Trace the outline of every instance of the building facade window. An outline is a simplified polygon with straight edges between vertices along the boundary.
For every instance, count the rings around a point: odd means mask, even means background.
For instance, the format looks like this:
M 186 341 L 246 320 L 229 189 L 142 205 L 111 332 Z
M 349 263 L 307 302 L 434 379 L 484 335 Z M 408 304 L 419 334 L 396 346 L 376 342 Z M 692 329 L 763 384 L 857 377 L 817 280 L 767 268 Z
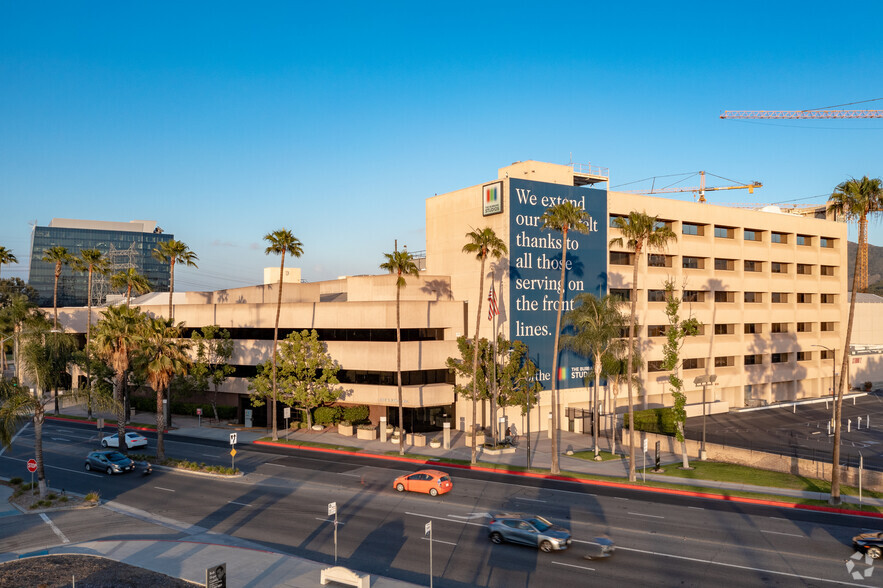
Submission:
M 704 269 L 704 259 L 699 257 L 688 256 L 684 256 L 682 259 L 682 267 L 686 269 Z
M 820 295 L 820 300 L 822 304 L 834 304 L 835 302 L 835 295 L 833 294 L 826 294 L 824 293 Z
M 762 292 L 744 292 L 744 302 L 749 303 L 762 303 Z
M 648 257 L 648 267 L 671 267 L 671 257 L 663 254 L 650 254 Z
M 797 293 L 797 304 L 807 304 L 812 303 L 812 293 Z
M 631 302 L 631 289 L 617 288 L 610 288 L 610 295 L 619 299 L 626 302 Z
M 762 272 L 762 262 L 753 260 L 744 260 L 744 271 L 749 272 Z
M 820 325 L 820 331 L 823 332 L 833 332 L 835 327 L 835 323 L 833 322 L 821 322 Z
M 664 337 L 666 334 L 666 325 L 648 325 L 648 337 Z
M 731 259 L 715 258 L 714 262 L 715 270 L 730 271 L 734 270 L 734 260 Z
M 749 365 L 762 365 L 762 355 L 754 354 L 749 355 L 744 355 L 744 365 L 748 366 Z
M 665 302 L 665 290 L 648 290 L 648 302 Z
M 812 323 L 810 322 L 798 322 L 796 328 L 797 332 L 812 332 Z
M 663 366 L 663 361 L 647 361 L 647 368 L 648 372 L 659 372 L 664 371 Z
M 761 236 L 763 231 L 759 231 L 752 229 L 745 229 L 743 232 L 745 242 L 746 241 L 754 241 L 758 242 L 762 240 Z
M 610 265 L 632 265 L 633 253 L 624 252 L 610 251 Z
M 733 239 L 734 235 L 733 236 L 734 230 L 732 227 L 721 226 L 715 225 L 714 230 L 714 234 L 716 238 Z
M 802 235 L 798 234 L 796 237 L 796 244 L 799 246 L 810 246 L 812 242 L 812 238 L 807 235 Z
M 716 303 L 730 303 L 734 302 L 734 293 L 725 291 L 715 291 L 714 295 L 714 299 Z
M 787 234 L 778 232 L 771 232 L 771 242 L 779 244 L 787 244 L 788 240 L 787 239 Z
M 787 303 L 788 301 L 788 294 L 784 292 L 771 292 L 771 302 L 776 304 Z
M 771 262 L 770 269 L 771 273 L 784 274 L 788 273 L 788 264 L 780 262 Z
M 684 222 L 682 225 L 682 234 L 686 235 L 701 236 L 704 234 L 702 226 L 697 224 Z
M 834 276 L 834 266 L 826 265 L 821 265 L 820 268 L 820 275 L 825 276 Z
M 627 218 L 626 216 L 622 215 L 610 215 L 609 220 L 609 225 L 611 228 L 615 228 L 617 224 L 617 219 L 622 219 L 626 220 Z
M 796 266 L 796 273 L 799 275 L 812 275 L 812 265 L 808 264 L 802 264 L 798 263 Z
M 823 248 L 833 248 L 834 246 L 834 239 L 826 237 L 820 237 L 819 241 L 820 243 L 820 247 Z
M 683 295 L 682 302 L 694 302 L 699 303 L 705 301 L 705 291 L 689 290 L 684 290 Z
M 762 325 L 759 323 L 744 323 L 744 334 L 762 334 Z
M 771 353 L 771 363 L 775 364 L 778 363 L 785 363 L 789 361 L 789 353 Z
M 731 356 L 719 356 L 714 358 L 715 367 L 729 367 L 734 365 L 735 358 Z
M 735 325 L 731 324 L 714 324 L 714 331 L 715 335 L 727 335 L 734 334 Z
M 833 359 L 834 359 L 834 354 L 833 350 L 822 350 L 820 353 L 820 357 L 822 360 Z
M 806 351 L 800 351 L 798 352 L 797 353 L 797 361 L 808 361 L 812 360 L 812 352 Z
M 771 333 L 779 334 L 784 333 L 788 333 L 789 331 L 788 327 L 788 323 L 777 322 L 779 323 L 771 323 Z
M 684 370 L 693 369 L 703 369 L 705 366 L 705 362 L 704 358 L 688 358 L 683 360 L 682 366 Z

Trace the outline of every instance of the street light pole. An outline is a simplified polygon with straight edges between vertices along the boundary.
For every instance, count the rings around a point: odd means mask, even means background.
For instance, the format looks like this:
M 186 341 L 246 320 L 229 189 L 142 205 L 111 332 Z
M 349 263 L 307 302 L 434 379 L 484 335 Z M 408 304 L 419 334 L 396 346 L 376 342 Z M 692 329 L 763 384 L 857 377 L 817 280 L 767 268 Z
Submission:
M 716 381 L 716 375 L 704 375 L 694 378 L 694 385 L 701 385 L 703 390 L 703 409 L 702 414 L 703 418 L 702 423 L 702 438 L 700 452 L 700 460 L 704 461 L 707 457 L 706 446 L 706 393 L 708 385 L 713 385 Z

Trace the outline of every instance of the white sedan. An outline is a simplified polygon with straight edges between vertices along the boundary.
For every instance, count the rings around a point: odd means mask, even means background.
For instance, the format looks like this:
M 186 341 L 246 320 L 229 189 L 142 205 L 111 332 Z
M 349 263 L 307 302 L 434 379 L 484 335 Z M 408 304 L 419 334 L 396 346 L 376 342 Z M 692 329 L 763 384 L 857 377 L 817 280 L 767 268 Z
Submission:
M 139 434 L 134 432 L 125 432 L 125 440 L 127 448 L 132 449 L 138 447 L 147 447 L 148 442 L 146 438 Z M 119 447 L 119 442 L 118 433 L 102 438 L 101 445 L 104 447 Z

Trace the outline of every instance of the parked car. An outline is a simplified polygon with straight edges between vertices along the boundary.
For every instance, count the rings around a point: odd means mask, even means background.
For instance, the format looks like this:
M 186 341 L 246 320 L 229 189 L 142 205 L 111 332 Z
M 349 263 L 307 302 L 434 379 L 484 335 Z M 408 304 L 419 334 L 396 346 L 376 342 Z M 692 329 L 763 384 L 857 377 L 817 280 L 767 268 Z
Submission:
M 561 526 L 555 525 L 541 516 L 518 513 L 500 513 L 492 516 L 488 524 L 489 530 L 489 537 L 493 543 L 498 544 L 509 542 L 527 545 L 538 548 L 544 552 L 549 552 L 567 549 L 571 543 L 571 535 L 569 531 Z
M 435 496 L 449 492 L 452 488 L 452 482 L 449 474 L 445 472 L 437 470 L 421 470 L 414 473 L 401 476 L 395 479 L 393 486 L 399 492 L 407 491 L 422 492 Z
M 863 552 L 875 559 L 880 558 L 883 553 L 883 532 L 872 532 L 868 533 L 863 533 L 853 537 L 853 546 L 856 551 Z
M 85 469 L 89 471 L 93 470 L 104 471 L 109 475 L 131 471 L 134 469 L 134 461 L 118 451 L 114 450 L 91 451 L 87 456 L 85 462 Z
M 139 447 L 147 447 L 148 442 L 146 438 L 139 434 L 134 432 L 125 432 L 125 443 L 127 448 L 131 449 Z M 102 447 L 119 447 L 119 442 L 118 433 L 104 437 L 101 442 Z

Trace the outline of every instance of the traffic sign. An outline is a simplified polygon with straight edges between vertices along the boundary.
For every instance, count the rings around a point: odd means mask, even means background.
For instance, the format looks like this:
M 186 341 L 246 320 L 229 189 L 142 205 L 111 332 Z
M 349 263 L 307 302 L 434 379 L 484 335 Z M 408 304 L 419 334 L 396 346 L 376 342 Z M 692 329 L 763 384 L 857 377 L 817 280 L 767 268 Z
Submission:
M 231 449 L 230 454 L 233 457 L 235 457 L 236 453 L 237 453 L 235 449 Z
M 337 506 L 336 502 L 330 502 L 332 503 L 328 503 L 328 516 L 333 515 L 337 513 Z
M 426 535 L 431 534 L 432 528 L 432 522 L 430 521 L 425 524 L 425 530 L 424 535 Z
M 202 414 L 202 408 L 197 408 L 196 411 L 197 416 L 201 416 Z
M 289 407 L 285 407 L 283 410 L 283 415 L 285 419 L 289 419 L 290 418 L 291 408 Z
M 235 445 L 237 442 L 237 433 L 230 433 L 230 443 L 231 445 Z
M 27 467 L 28 471 L 32 473 L 36 471 L 37 469 L 37 462 L 33 459 L 29 459 L 27 463 Z

